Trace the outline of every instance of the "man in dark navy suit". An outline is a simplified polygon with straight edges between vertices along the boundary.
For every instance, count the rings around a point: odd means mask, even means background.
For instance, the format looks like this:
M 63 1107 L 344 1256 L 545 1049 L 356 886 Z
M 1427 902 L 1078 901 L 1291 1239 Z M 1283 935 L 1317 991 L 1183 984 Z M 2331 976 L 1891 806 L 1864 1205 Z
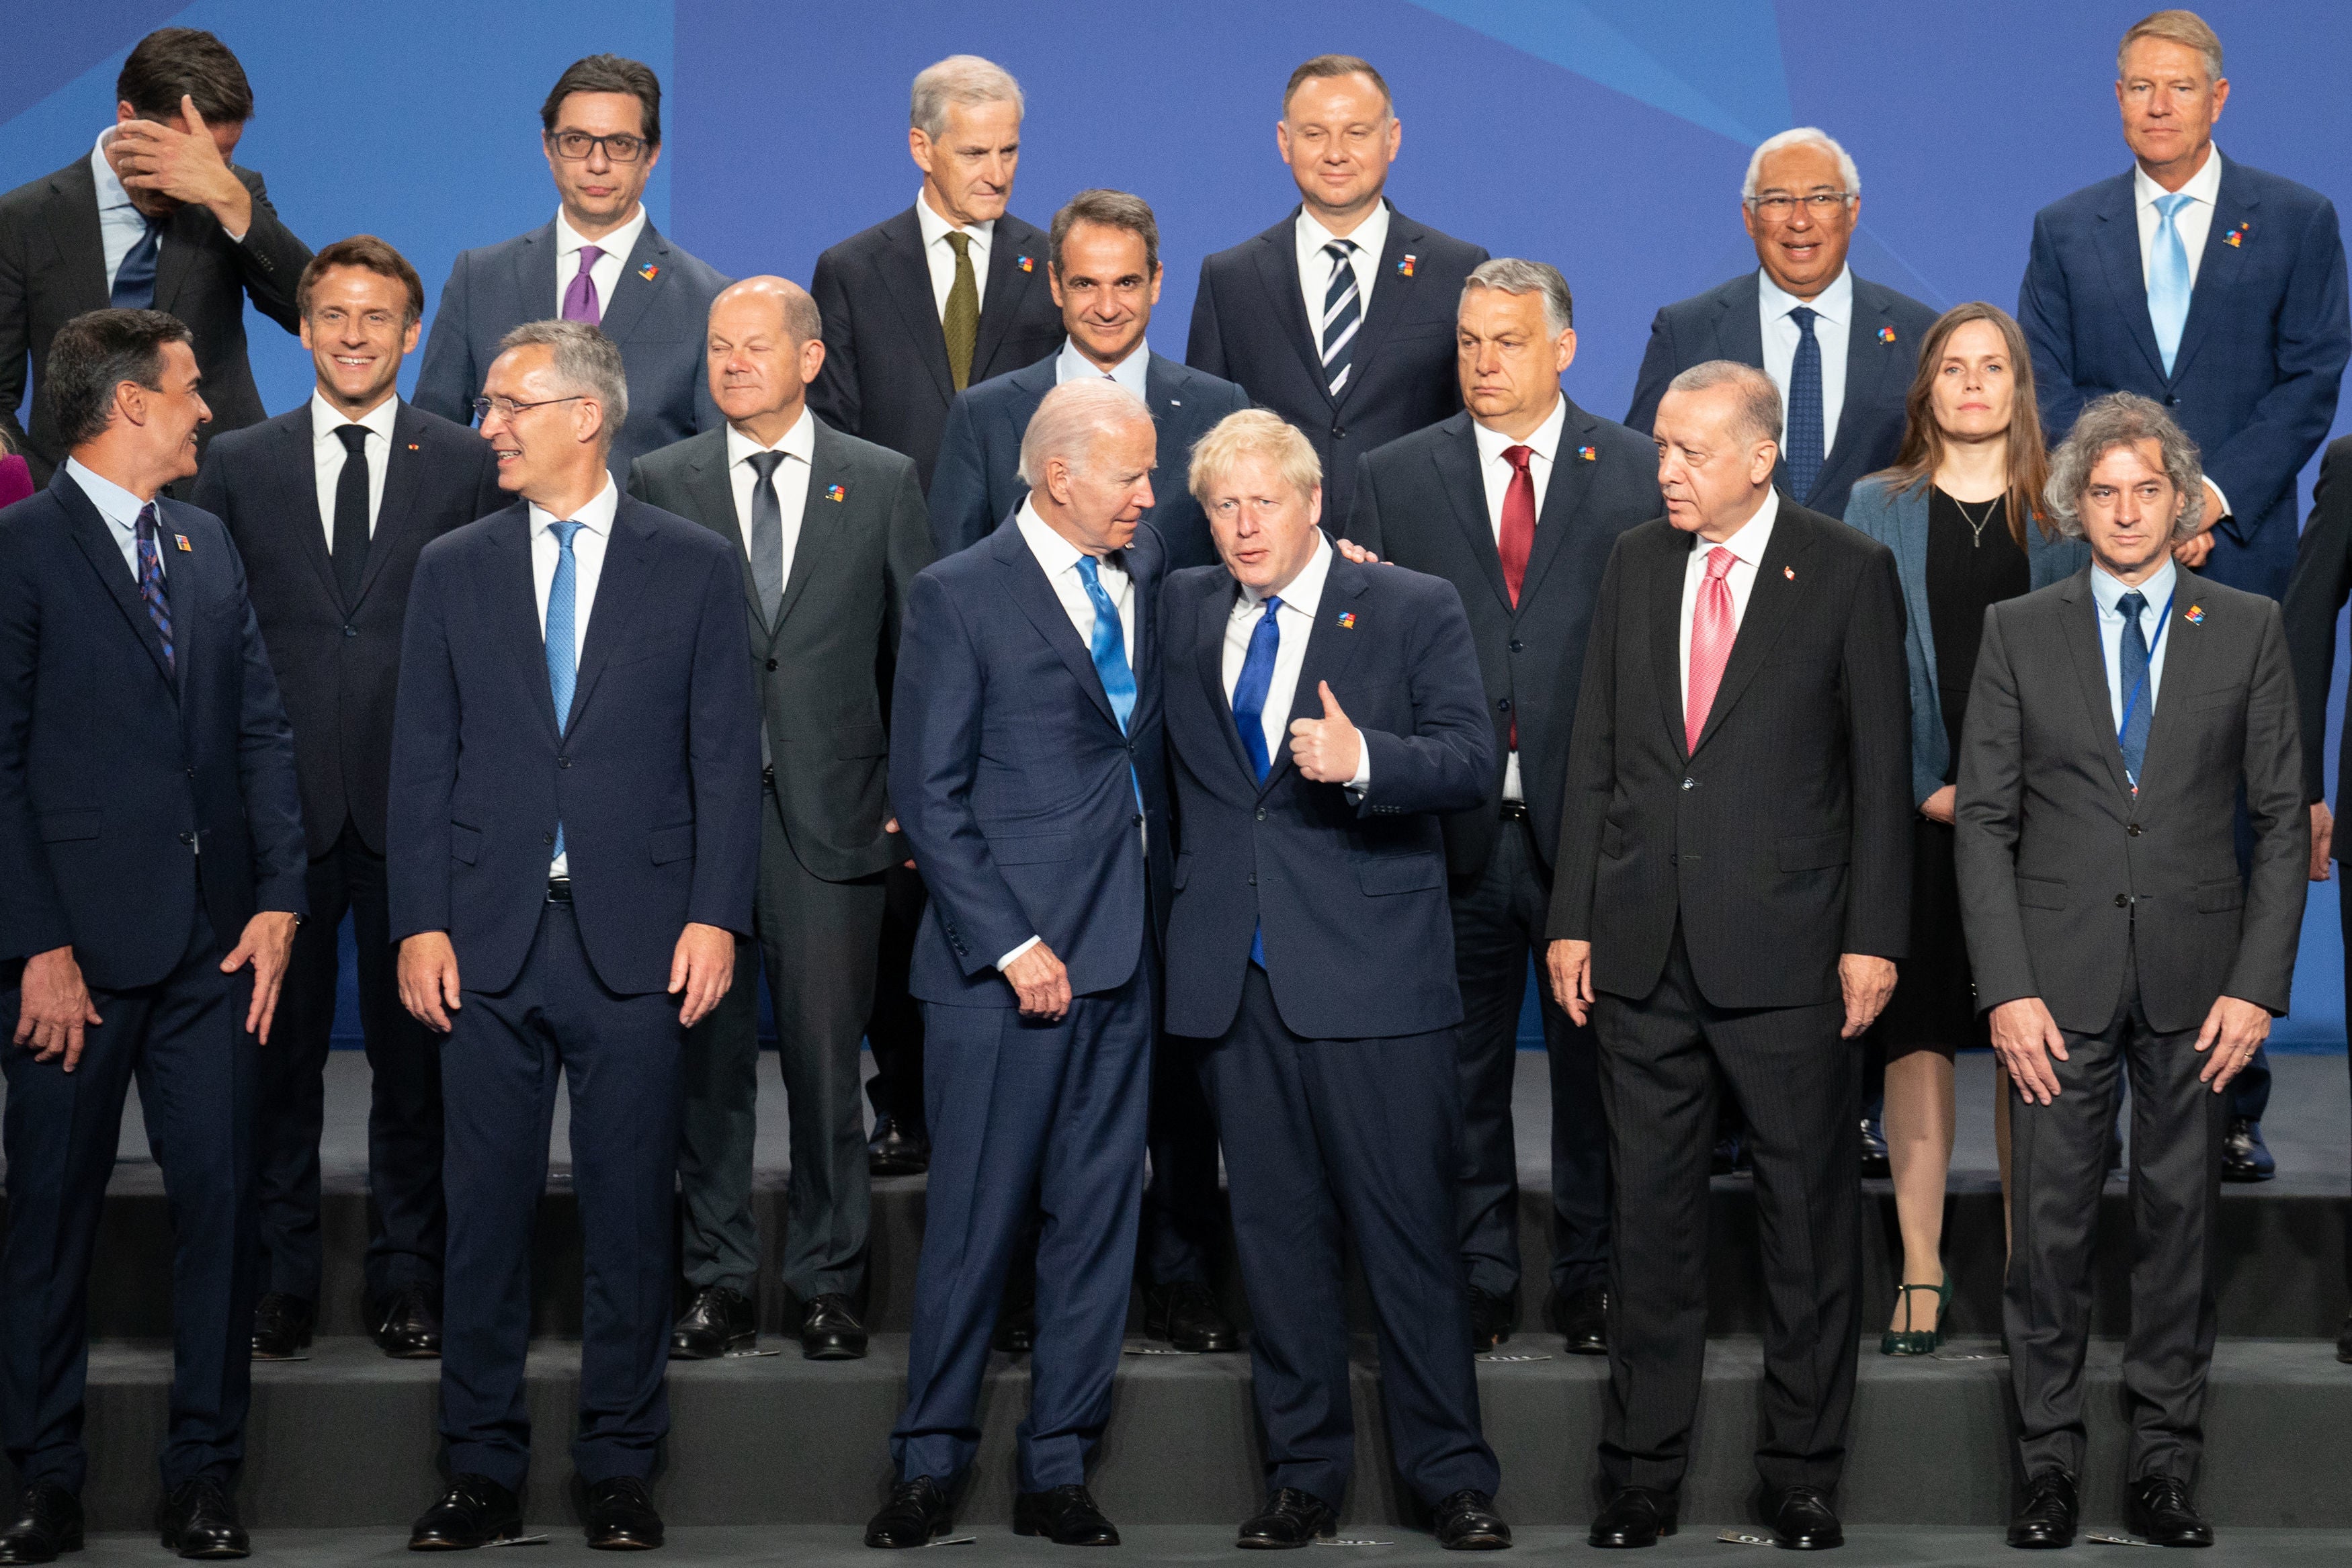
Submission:
M 1402 134 L 1386 82 L 1369 62 L 1352 56 L 1325 54 L 1299 65 L 1286 86 L 1276 142 L 1302 196 L 1301 205 L 1272 228 L 1203 260 L 1185 359 L 1193 368 L 1242 385 L 1257 406 L 1273 410 L 1307 434 L 1326 478 L 1326 517 L 1335 528 L 1348 517 L 1358 456 L 1460 410 L 1453 361 L 1454 307 L 1463 280 L 1487 252 L 1402 215 L 1382 194 Z
M 683 1088 L 682 1038 L 729 990 L 738 936 L 750 931 L 760 839 L 759 736 L 737 551 L 712 530 L 621 495 L 607 467 L 629 401 L 620 350 L 593 326 L 549 320 L 515 329 L 488 371 L 481 429 L 515 504 L 435 542 L 420 558 L 411 594 L 394 734 L 390 826 L 391 914 L 403 1005 L 447 1040 L 443 1058 L 448 1216 L 441 1418 L 451 1482 L 409 1537 L 416 1551 L 472 1547 L 517 1536 L 531 1436 L 523 1371 L 530 1333 L 530 1260 L 559 1071 L 570 1089 L 570 1138 L 584 1249 L 583 1326 L 574 1467 L 584 1487 L 589 1545 L 621 1550 L 659 1546 L 664 1528 L 645 1487 L 667 1424 L 665 1376 L 671 1301 L 674 1182 Z
M 1893 464 L 1900 445 L 1918 347 L 1937 312 L 1923 303 L 1852 274 L 1846 258 L 1859 214 L 1860 178 L 1853 160 L 1836 141 L 1816 128 L 1799 128 L 1769 138 L 1752 154 L 1742 189 L 1742 218 L 1759 256 L 1759 269 L 1657 311 L 1625 424 L 1649 434 L 1662 399 L 1675 375 L 1703 362 L 1727 360 L 1765 371 L 1781 394 L 1787 423 L 1774 484 L 1799 504 L 1840 517 L 1855 480 Z
M 1159 471 L 1171 476 L 1184 472 L 1192 444 L 1224 415 L 1249 406 L 1249 396 L 1238 386 L 1151 351 L 1145 336 L 1162 281 L 1157 223 L 1148 203 L 1121 191 L 1091 190 L 1079 193 L 1056 214 L 1048 236 L 1048 277 L 1067 336 L 1059 352 L 1026 368 L 975 385 L 958 398 L 950 410 L 929 492 L 929 517 L 941 555 L 952 553 L 982 538 L 1017 507 L 1026 489 L 1017 477 L 1022 434 L 1045 393 L 1064 381 L 1108 376 L 1144 399 L 1159 427 Z M 1171 570 L 1213 563 L 1217 558 L 1202 510 L 1188 490 L 1162 486 L 1147 517 L 1168 546 Z
M 1036 1350 L 1029 1411 L 1018 1432 L 1014 1531 L 1069 1544 L 1117 1544 L 1119 1536 L 1087 1492 L 1087 1467 L 1106 1429 L 1127 1312 L 1143 1176 L 1161 925 L 1171 882 L 1155 602 L 1165 549 L 1149 524 L 1156 434 L 1142 402 L 1115 382 L 1091 377 L 1049 392 L 1026 428 L 1022 465 L 1031 494 L 989 540 L 931 566 L 916 578 L 901 638 L 892 714 L 891 797 L 932 897 L 913 960 L 912 988 L 926 1009 L 926 1096 L 933 1142 L 905 1406 L 890 1438 L 896 1486 L 865 1536 L 869 1547 L 919 1548 L 948 1531 L 950 1494 L 979 1448 L 978 1400 L 1007 1264 L 1035 1210 L 1045 1215 L 1036 1254 Z
M 263 1277 L 254 1327 L 255 1356 L 292 1357 L 310 1343 L 321 1282 L 320 1135 L 338 988 L 340 925 L 347 910 L 354 920 L 360 1018 L 370 1069 L 368 1242 L 364 1282 L 370 1331 L 388 1355 L 424 1358 L 436 1354 L 444 1229 L 438 1045 L 399 1005 L 389 924 L 385 829 L 394 708 L 409 583 L 420 551 L 436 538 L 505 505 L 489 448 L 468 430 L 410 406 L 395 393 L 401 361 L 416 345 L 425 296 L 415 267 L 382 239 L 362 235 L 325 247 L 307 268 L 296 296 L 317 379 L 312 397 L 292 413 L 214 441 L 191 498 L 223 519 L 246 562 L 253 601 L 294 729 L 307 840 L 310 921 L 295 940 L 278 1048 L 261 1056 L 257 1133 Z
M 2333 204 L 2311 188 L 2221 157 L 2211 134 L 2230 95 L 2219 37 L 2191 12 L 2158 11 L 2128 29 L 2118 50 L 2116 92 L 2134 169 L 2086 187 L 2038 213 L 2017 315 L 2031 345 L 2043 423 L 2053 446 L 2068 434 L 2085 402 L 2112 391 L 2136 392 L 2162 404 L 2201 450 L 2207 527 L 2175 550 L 2179 562 L 2227 584 L 2275 597 L 2284 594 L 2298 550 L 2297 476 L 2329 432 L 2352 343 L 2345 251 Z M 2260 1134 L 2272 1081 L 2264 1051 L 2231 1084 L 2223 1179 L 2258 1182 L 2275 1175 L 2275 1162 Z M 2241 866 L 2250 862 L 2253 833 L 2241 818 Z
M 1450 1549 L 1507 1547 L 1511 1534 L 1491 1506 L 1499 1469 L 1483 1436 L 1460 1266 L 1454 1188 L 1460 1132 L 1456 1029 L 1460 1020 L 1440 814 L 1475 808 L 1491 789 L 1493 745 L 1472 634 L 1452 584 L 1396 568 L 1340 559 L 1318 528 L 1321 480 L 1311 444 L 1269 411 L 1232 414 L 1195 447 L 1190 476 L 1226 564 L 1173 574 L 1160 595 L 1169 741 L 1182 831 L 1168 943 L 1168 1032 L 1199 1066 L 1223 1134 L 1238 1254 L 1252 1311 L 1253 1391 L 1266 1440 L 1267 1506 L 1240 1527 L 1242 1547 L 1297 1547 L 1332 1531 L 1353 1468 L 1354 1437 L 1340 1244 L 1343 1220 L 1370 1286 L 1381 1326 L 1382 1396 L 1396 1465 Z
M 1444 820 L 1456 964 L 1463 998 L 1461 1237 L 1475 1343 L 1482 1350 L 1507 1338 L 1517 1324 L 1519 1284 L 1518 1177 L 1511 1102 L 1529 956 L 1543 949 L 1566 765 L 1587 636 L 1608 555 L 1620 533 L 1663 512 L 1651 442 L 1571 402 L 1559 385 L 1577 350 L 1568 282 L 1549 265 L 1501 257 L 1480 265 L 1465 286 L 1458 316 L 1458 373 L 1466 411 L 1364 457 L 1346 531 L 1351 541 L 1396 564 L 1453 581 L 1467 611 L 1482 668 L 1496 761 L 1485 802 Z M 1553 1245 L 1549 1319 L 1577 1354 L 1605 1354 L 1610 1196 L 1595 1041 L 1544 989 L 1540 1001 L 1550 1068 Z
M 134 1074 L 173 1206 L 173 1371 L 157 1523 L 164 1543 L 184 1556 L 245 1556 L 248 1542 L 228 1497 L 245 1450 L 256 1219 L 252 1179 L 255 1078 L 305 900 L 303 834 L 292 740 L 236 549 L 216 517 L 159 494 L 197 470 L 196 430 L 208 415 L 189 329 L 163 312 L 111 308 L 76 318 L 58 330 L 43 377 L 68 455 L 47 490 L 0 513 L 0 999 L 9 1229 L 0 1261 L 0 1436 L 23 1487 L 0 1530 L 0 1562 L 41 1563 L 81 1545 L 89 1271 L 116 1152 L 124 1094 Z

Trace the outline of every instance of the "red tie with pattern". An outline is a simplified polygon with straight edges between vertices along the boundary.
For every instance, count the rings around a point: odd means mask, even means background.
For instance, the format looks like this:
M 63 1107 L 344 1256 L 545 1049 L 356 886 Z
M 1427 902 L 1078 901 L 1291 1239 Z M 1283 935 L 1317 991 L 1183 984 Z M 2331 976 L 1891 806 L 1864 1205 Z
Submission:
M 1530 469 L 1532 449 L 1522 444 L 1507 448 L 1502 455 L 1514 470 L 1503 501 L 1497 549 L 1505 581 L 1514 610 L 1518 604 L 1528 564 L 1531 554 L 1536 519 L 1536 506 Z M 1516 716 L 1509 726 L 1509 748 L 1517 752 Z
M 1686 751 L 1695 753 L 1719 687 L 1737 632 L 1733 600 L 1727 579 L 1738 558 L 1726 547 L 1717 546 L 1707 553 L 1706 577 L 1699 588 L 1691 629 L 1687 701 L 1685 708 Z

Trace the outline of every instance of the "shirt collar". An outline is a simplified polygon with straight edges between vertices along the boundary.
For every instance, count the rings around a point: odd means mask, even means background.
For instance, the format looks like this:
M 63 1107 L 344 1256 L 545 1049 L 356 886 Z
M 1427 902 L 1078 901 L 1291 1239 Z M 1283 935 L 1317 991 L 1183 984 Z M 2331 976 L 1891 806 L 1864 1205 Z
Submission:
M 2186 183 L 2179 193 L 2210 207 L 2217 204 L 2222 169 L 2222 158 L 2216 145 L 2211 150 L 2202 168 Z M 2133 183 L 2136 208 L 2146 208 L 2168 193 L 2135 162 Z
M 1049 580 L 1073 569 L 1086 554 L 1054 529 L 1035 510 L 1033 498 L 1024 498 L 1016 517 L 1016 522 L 1025 542 Z
M 1542 423 L 1524 442 L 1519 442 L 1474 421 L 1473 430 L 1481 465 L 1501 462 L 1503 454 L 1513 445 L 1525 444 L 1548 464 L 1556 462 L 1559 444 L 1564 430 L 1566 398 L 1562 395 Z
M 91 164 L 96 188 L 97 207 L 101 214 L 118 209 L 130 209 L 143 224 L 146 215 L 138 213 L 128 193 L 105 155 L 105 148 L 114 133 L 114 128 L 110 126 L 98 137 L 91 158 Z
M 993 220 L 982 221 L 965 225 L 960 230 L 933 208 L 927 197 L 919 190 L 915 204 L 922 243 L 926 249 L 940 244 L 948 234 L 961 232 L 970 236 L 972 249 L 984 253 L 988 249 L 992 235 Z
M 2098 608 L 2105 613 L 2121 619 L 2119 601 L 2125 592 L 2135 591 L 2111 574 L 2095 560 L 2091 575 L 2091 583 Z M 2144 595 L 2149 607 L 2159 610 L 2169 601 L 2177 587 L 2179 575 L 2174 560 L 2168 555 L 2156 573 L 2135 590 Z
M 1295 610 L 1313 622 L 1327 583 L 1333 556 L 1333 547 L 1318 529 L 1316 549 L 1307 563 L 1286 587 L 1280 590 L 1277 595 L 1285 608 Z M 1239 606 L 1254 609 L 1263 601 L 1264 595 L 1242 584 Z
M 794 423 L 772 447 L 765 447 L 743 434 L 731 423 L 726 426 L 726 448 L 730 467 L 764 451 L 776 451 L 813 466 L 814 455 L 814 427 L 812 419 L 804 404 Z
M 1148 402 L 1147 384 L 1150 357 L 1148 340 L 1139 340 L 1133 350 L 1107 374 L 1109 379 Z M 1089 360 L 1066 338 L 1055 361 L 1056 382 L 1106 376 L 1106 372 Z
M 341 444 L 336 431 L 344 424 L 358 423 L 389 444 L 399 405 L 397 393 L 388 394 L 376 407 L 354 421 L 331 405 L 315 387 L 310 405 L 315 444 Z
M 647 224 L 648 214 L 641 201 L 635 214 L 617 229 L 594 241 L 584 238 L 574 230 L 560 208 L 555 222 L 556 243 L 560 274 L 568 284 L 569 277 L 562 273 L 561 264 L 573 256 L 584 246 L 593 244 L 606 256 L 625 264 Z
M 112 527 L 126 534 L 134 533 L 138 514 L 148 504 L 134 494 L 99 475 L 72 457 L 68 457 L 66 467 L 93 505 Z
M 1777 488 L 1768 489 L 1765 501 L 1750 519 L 1727 540 L 1722 541 L 1721 548 L 1729 549 L 1739 562 L 1759 570 L 1777 517 L 1779 499 Z M 1695 533 L 1692 546 L 1694 556 L 1703 557 L 1717 546 Z
M 605 476 L 605 484 L 599 493 L 568 519 L 561 518 L 534 502 L 528 505 L 531 533 L 536 534 L 560 520 L 578 521 L 588 530 L 601 537 L 608 537 L 616 515 L 619 494 L 608 473 Z
M 1391 209 L 1383 197 L 1374 210 L 1354 232 L 1345 237 L 1357 246 L 1359 252 L 1377 263 L 1384 251 L 1391 220 Z M 1318 252 L 1337 237 L 1302 204 L 1297 217 L 1297 235 L 1302 249 L 1309 253 Z
M 1759 292 L 1766 319 L 1779 319 L 1799 306 L 1808 306 L 1823 319 L 1839 324 L 1850 323 L 1853 318 L 1853 275 L 1849 267 L 1842 269 L 1837 278 L 1812 300 L 1801 299 L 1781 288 L 1762 267 L 1759 269 Z

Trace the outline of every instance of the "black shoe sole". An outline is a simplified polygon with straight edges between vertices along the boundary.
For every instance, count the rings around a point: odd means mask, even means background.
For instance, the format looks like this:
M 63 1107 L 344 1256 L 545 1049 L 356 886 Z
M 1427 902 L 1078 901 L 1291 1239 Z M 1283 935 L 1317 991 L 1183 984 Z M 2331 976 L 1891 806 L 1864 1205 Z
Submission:
M 1660 1528 L 1655 1538 L 1639 1542 L 1622 1539 L 1605 1540 L 1593 1533 L 1588 1533 L 1588 1545 L 1595 1549 L 1612 1550 L 1636 1550 L 1655 1546 L 1658 1540 L 1676 1535 L 1678 1525 L 1669 1522 Z
M 1315 1538 L 1296 1542 L 1277 1541 L 1263 1538 L 1237 1538 L 1235 1543 L 1236 1549 L 1254 1550 L 1286 1550 L 1302 1548 L 1311 1545 Z
M 673 1358 L 689 1360 L 720 1359 L 728 1355 L 756 1349 L 757 1334 L 755 1331 L 730 1336 L 719 1349 L 708 1349 L 698 1343 L 689 1344 L 674 1336 L 671 1342 L 669 1354 Z
M 444 1536 L 420 1539 L 413 1534 L 407 1544 L 407 1551 L 425 1552 L 472 1550 L 515 1541 L 521 1533 L 521 1527 L 518 1524 L 509 1528 L 502 1528 L 478 1541 L 462 1541 Z
M 1844 1543 L 1842 1532 L 1825 1537 L 1810 1536 L 1794 1538 L 1775 1538 L 1774 1545 L 1781 1549 L 1801 1551 L 1829 1550 L 1842 1548 Z
M 806 1341 L 803 1341 L 803 1354 L 804 1359 L 812 1361 L 840 1361 L 864 1359 L 868 1354 L 867 1343 L 863 1338 L 856 1340 L 823 1340 L 813 1344 Z
M 242 1547 L 221 1545 L 187 1549 L 177 1546 L 168 1536 L 161 1539 L 163 1547 L 184 1560 L 214 1561 L 244 1559 L 250 1556 L 250 1545 Z
M 877 1539 L 876 1533 L 870 1528 L 863 1539 L 866 1548 L 881 1550 L 908 1550 L 921 1548 L 950 1534 L 952 1528 L 951 1521 L 942 1520 L 934 1526 L 930 1534 L 922 1541 L 903 1542 Z

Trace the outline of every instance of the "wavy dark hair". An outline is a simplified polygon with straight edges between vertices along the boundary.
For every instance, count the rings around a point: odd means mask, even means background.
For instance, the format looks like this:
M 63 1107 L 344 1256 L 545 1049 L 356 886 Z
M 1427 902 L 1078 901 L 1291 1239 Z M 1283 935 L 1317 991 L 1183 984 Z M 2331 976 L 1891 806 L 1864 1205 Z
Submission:
M 2000 333 L 2012 369 L 2013 396 L 2007 450 L 2006 509 L 2010 530 L 2021 551 L 2028 548 L 2025 520 L 2031 516 L 2049 538 L 2057 535 L 2042 500 L 2049 472 L 2049 459 L 2038 413 L 2030 351 L 2020 326 L 2009 313 L 1990 302 L 1974 301 L 1951 308 L 1932 324 L 1920 347 L 1917 369 L 1906 398 L 1906 429 L 1894 465 L 1878 475 L 1896 492 L 1915 490 L 1929 483 L 1945 453 L 1945 438 L 1933 415 L 1932 389 L 1950 339 L 1958 329 L 1971 322 L 1989 322 Z

